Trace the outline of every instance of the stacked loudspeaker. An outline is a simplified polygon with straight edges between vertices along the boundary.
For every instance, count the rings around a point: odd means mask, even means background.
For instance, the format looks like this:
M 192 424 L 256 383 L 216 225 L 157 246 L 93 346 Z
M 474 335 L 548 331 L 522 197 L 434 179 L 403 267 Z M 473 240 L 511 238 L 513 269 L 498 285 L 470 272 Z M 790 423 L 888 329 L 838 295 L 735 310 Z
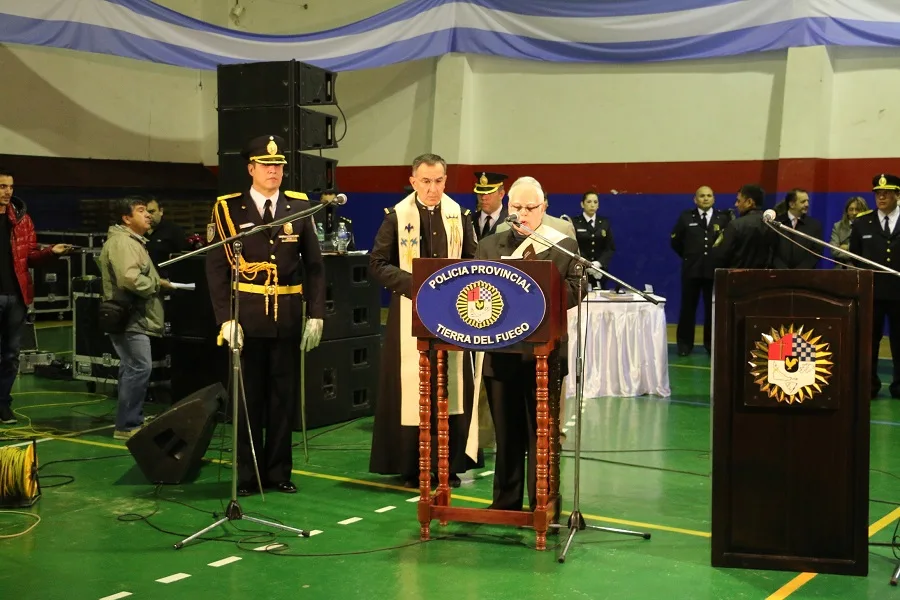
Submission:
M 337 161 L 309 153 L 338 147 L 335 135 L 336 117 L 310 110 L 308 106 L 337 105 L 334 91 L 335 73 L 292 60 L 288 61 L 223 65 L 218 66 L 219 189 L 222 194 L 240 192 L 250 187 L 246 161 L 240 154 L 250 139 L 263 135 L 278 135 L 286 141 L 288 147 L 279 149 L 285 156 L 287 163 L 284 170 L 283 188 L 306 193 L 312 196 L 334 188 Z

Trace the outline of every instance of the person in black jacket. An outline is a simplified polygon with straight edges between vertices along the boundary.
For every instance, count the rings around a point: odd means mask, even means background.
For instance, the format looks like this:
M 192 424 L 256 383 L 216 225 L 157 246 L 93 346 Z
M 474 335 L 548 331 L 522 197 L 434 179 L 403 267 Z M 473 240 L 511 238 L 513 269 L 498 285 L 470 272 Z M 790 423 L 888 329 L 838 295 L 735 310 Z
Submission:
M 815 269 L 819 258 L 812 252 L 820 253 L 822 249 L 814 243 L 799 236 L 795 236 L 785 232 L 785 236 L 777 236 L 773 254 L 772 267 L 780 269 Z M 807 191 L 796 187 L 786 195 L 784 203 L 787 210 L 775 219 L 785 226 L 819 239 L 823 239 L 823 228 L 821 222 L 807 214 L 809 207 L 809 195 Z
M 236 325 L 232 312 L 231 280 L 235 257 L 231 245 L 220 246 L 206 254 L 206 273 L 210 297 L 217 322 L 221 324 L 220 343 L 236 342 L 243 349 L 241 366 L 253 446 L 248 435 L 243 403 L 239 406 L 238 445 L 235 451 L 238 461 L 237 495 L 246 496 L 258 491 L 251 450 L 255 450 L 262 485 L 286 493 L 295 493 L 297 489 L 290 479 L 292 467 L 291 441 L 293 417 L 300 396 L 301 352 L 313 350 L 321 340 L 325 311 L 325 275 L 323 262 L 312 220 L 305 218 L 260 231 L 244 238 L 240 264 L 241 277 L 236 285 L 239 296 L 239 319 Z M 261 136 L 250 141 L 243 154 L 251 180 L 244 191 L 219 197 L 207 229 L 207 239 L 210 243 L 310 208 L 306 194 L 280 189 L 286 162 L 283 152 L 285 141 L 277 136 Z M 303 312 L 305 299 L 309 316 L 304 325 Z
M 169 219 L 164 219 L 164 209 L 157 198 L 147 199 L 146 209 L 151 219 L 151 230 L 145 235 L 148 240 L 146 247 L 154 266 L 158 267 L 159 263 L 168 260 L 172 254 L 186 251 L 190 249 L 186 236 L 182 228 Z M 161 272 L 162 277 L 166 274 Z
M 770 267 L 775 235 L 763 221 L 763 204 L 766 192 L 758 185 L 748 184 L 740 187 L 735 204 L 740 217 L 732 221 L 725 229 L 721 237 L 716 241 L 714 251 L 714 263 L 717 268 L 741 268 L 764 269 Z
M 872 178 L 877 210 L 859 214 L 851 226 L 850 252 L 896 270 L 900 265 L 900 226 L 898 228 L 900 191 L 900 177 L 888 174 L 881 174 Z M 871 394 L 874 399 L 883 385 L 877 374 L 877 359 L 886 318 L 888 322 L 890 347 L 893 365 L 893 378 L 889 388 L 891 397 L 900 399 L 900 366 L 897 361 L 900 356 L 900 278 L 887 273 L 875 273 L 874 278 L 873 327 L 872 334 L 872 383 Z M 859 263 L 859 268 L 871 268 L 863 263 Z
M 482 172 L 476 174 L 477 182 L 473 190 L 478 196 L 478 209 L 474 217 L 475 231 L 478 241 L 496 232 L 498 224 L 504 223 L 508 215 L 507 208 L 502 204 L 506 192 L 504 183 L 508 176 L 500 173 Z
M 697 305 L 702 293 L 704 306 L 704 328 L 703 341 L 708 353 L 711 349 L 711 338 L 712 296 L 714 272 L 714 264 L 710 254 L 714 243 L 731 220 L 731 212 L 713 209 L 715 198 L 712 188 L 703 185 L 695 192 L 694 201 L 696 207 L 683 212 L 676 223 L 671 235 L 671 246 L 682 260 L 681 275 L 681 306 L 676 335 L 679 356 L 686 356 L 692 351 L 694 344 Z
M 592 262 L 599 262 L 601 269 L 608 271 L 613 256 L 615 251 L 615 247 L 609 219 L 596 214 L 599 206 L 599 198 L 596 192 L 590 191 L 583 194 L 581 204 L 583 211 L 582 215 L 575 216 L 572 220 L 579 249 L 581 256 Z M 606 278 L 598 281 L 593 275 L 589 275 L 590 284 L 595 287 L 603 288 Z

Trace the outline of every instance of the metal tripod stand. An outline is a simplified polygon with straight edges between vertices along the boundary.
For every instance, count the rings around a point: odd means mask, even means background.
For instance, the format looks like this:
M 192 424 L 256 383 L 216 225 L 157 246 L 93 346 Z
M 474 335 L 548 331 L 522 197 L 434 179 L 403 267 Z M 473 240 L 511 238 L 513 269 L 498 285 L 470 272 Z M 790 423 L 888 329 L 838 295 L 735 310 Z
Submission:
M 253 460 L 253 465 L 257 484 L 262 496 L 263 492 L 252 438 L 241 369 L 239 327 L 240 306 L 237 285 L 240 280 L 240 266 L 242 250 L 241 238 L 309 216 L 326 206 L 321 204 L 313 208 L 251 229 L 198 250 L 180 256 L 160 264 L 161 268 L 192 256 L 203 253 L 231 242 L 234 258 L 231 273 L 231 292 L 233 299 L 232 325 L 229 343 L 231 351 L 231 383 L 232 427 L 232 473 L 231 498 L 222 518 L 175 544 L 174 549 L 179 550 L 192 541 L 227 522 L 239 520 L 244 520 L 289 532 L 304 537 L 309 537 L 311 532 L 247 515 L 243 511 L 237 499 L 238 467 L 237 450 L 238 446 L 239 402 L 243 402 L 245 419 Z
M 576 370 L 575 374 L 576 382 L 576 406 L 574 488 L 573 508 L 565 526 L 570 530 L 562 551 L 557 559 L 559 563 L 564 563 L 572 543 L 577 533 L 585 530 L 602 531 L 647 539 L 651 539 L 651 534 L 616 528 L 604 527 L 587 524 L 580 510 L 580 471 L 583 395 L 583 374 L 584 370 L 582 344 L 582 305 L 584 274 L 580 272 L 577 309 Z M 551 524 L 549 528 L 561 530 L 564 526 L 560 524 Z M 591 269 L 603 275 L 609 275 L 591 266 Z M 610 276 L 613 279 L 629 288 L 626 284 Z M 579 264 L 577 268 L 581 270 L 583 265 Z

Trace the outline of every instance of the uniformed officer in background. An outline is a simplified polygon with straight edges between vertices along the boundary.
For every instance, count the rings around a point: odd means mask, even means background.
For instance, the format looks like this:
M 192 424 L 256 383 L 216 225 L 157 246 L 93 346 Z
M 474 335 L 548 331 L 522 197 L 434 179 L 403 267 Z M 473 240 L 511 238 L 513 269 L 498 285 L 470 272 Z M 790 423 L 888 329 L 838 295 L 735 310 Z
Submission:
M 900 191 L 900 177 L 889 174 L 879 174 L 874 177 L 872 182 L 877 210 L 858 214 L 851 227 L 850 251 L 884 266 L 897 270 L 900 265 L 900 230 L 898 226 Z M 900 398 L 900 366 L 897 361 L 900 356 L 900 278 L 887 273 L 875 273 L 874 278 L 874 290 L 872 344 L 872 383 L 871 394 L 874 399 L 883 385 L 877 373 L 878 354 L 883 333 L 885 318 L 888 322 L 888 330 L 893 368 L 893 375 L 889 390 L 892 398 Z M 858 263 L 859 268 L 870 268 L 862 263 Z
M 609 218 L 596 215 L 599 205 L 599 198 L 597 193 L 590 191 L 583 194 L 581 204 L 583 211 L 582 215 L 575 216 L 572 220 L 581 256 L 592 262 L 599 262 L 602 269 L 608 271 L 615 249 Z M 598 281 L 594 276 L 589 275 L 591 284 L 594 288 L 604 288 L 606 277 Z
M 508 176 L 504 174 L 487 172 L 475 172 L 477 181 L 473 191 L 478 195 L 477 210 L 474 221 L 476 236 L 479 241 L 485 237 L 496 232 L 498 224 L 504 222 L 508 215 L 507 208 L 502 204 L 506 192 L 504 183 Z
M 312 219 L 304 218 L 242 238 L 243 248 L 239 261 L 240 279 L 236 286 L 240 304 L 239 324 L 235 334 L 232 310 L 231 277 L 235 256 L 230 243 L 207 253 L 206 271 L 211 300 L 217 322 L 221 324 L 220 343 L 231 343 L 233 334 L 242 349 L 242 369 L 250 427 L 262 485 L 287 493 L 297 492 L 290 478 L 292 466 L 291 437 L 294 412 L 299 398 L 300 352 L 314 349 L 321 339 L 325 307 L 325 282 L 323 262 Z M 303 211 L 309 207 L 306 194 L 280 189 L 286 162 L 283 154 L 284 140 L 276 136 L 262 136 L 251 141 L 243 154 L 252 183 L 248 190 L 219 197 L 207 233 L 208 242 L 214 242 L 253 227 Z M 242 403 L 238 429 L 238 495 L 245 496 L 258 491 Z M 303 300 L 307 301 L 309 317 L 304 328 L 303 317 Z
M 712 296 L 715 266 L 710 255 L 714 244 L 731 219 L 731 212 L 713 209 L 715 198 L 713 190 L 707 186 L 702 186 L 696 192 L 694 198 L 695 208 L 686 210 L 680 215 L 671 234 L 671 246 L 681 259 L 681 306 L 676 335 L 679 356 L 686 356 L 693 350 L 695 334 L 695 320 L 698 302 L 702 293 L 704 308 L 704 322 L 703 341 L 707 352 L 711 352 L 712 318 Z
M 327 206 L 314 215 L 314 219 L 317 225 L 322 224 L 326 242 L 331 242 L 333 234 L 337 227 L 342 222 L 350 235 L 350 241 L 348 245 L 347 250 L 351 251 L 356 250 L 355 241 L 351 219 L 339 215 L 339 207 L 331 203 L 338 194 L 338 190 L 329 190 L 321 193 L 319 201 Z

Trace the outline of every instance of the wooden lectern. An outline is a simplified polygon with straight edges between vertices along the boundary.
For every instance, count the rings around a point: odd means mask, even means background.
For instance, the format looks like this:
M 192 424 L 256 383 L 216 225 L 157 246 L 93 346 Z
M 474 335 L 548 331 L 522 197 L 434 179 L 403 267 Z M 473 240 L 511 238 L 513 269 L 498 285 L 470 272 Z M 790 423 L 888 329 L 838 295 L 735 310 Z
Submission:
M 713 386 L 712 566 L 860 575 L 867 574 L 870 382 L 872 324 L 872 271 L 847 270 L 718 270 L 715 276 Z
M 490 351 L 533 354 L 537 361 L 537 425 L 536 476 L 537 506 L 533 512 L 452 507 L 449 483 L 449 433 L 447 377 L 447 352 L 468 350 L 441 340 L 423 325 L 413 297 L 412 335 L 416 337 L 419 351 L 420 431 L 419 445 L 420 467 L 420 498 L 418 506 L 421 540 L 430 539 L 430 522 L 436 518 L 443 525 L 450 521 L 534 527 L 536 534 L 536 550 L 545 550 L 548 525 L 558 523 L 560 512 L 559 479 L 559 399 L 557 394 L 550 396 L 548 388 L 550 377 L 548 358 L 554 349 L 560 348 L 567 331 L 567 310 L 566 291 L 556 266 L 550 261 L 527 260 L 491 261 L 508 264 L 530 276 L 544 292 L 546 308 L 542 322 L 523 342 Z M 431 351 L 436 351 L 437 369 L 438 486 L 435 495 L 431 494 Z M 413 260 L 412 287 L 414 293 L 435 273 L 466 260 L 420 258 Z M 559 382 L 554 382 L 555 390 L 560 388 Z

